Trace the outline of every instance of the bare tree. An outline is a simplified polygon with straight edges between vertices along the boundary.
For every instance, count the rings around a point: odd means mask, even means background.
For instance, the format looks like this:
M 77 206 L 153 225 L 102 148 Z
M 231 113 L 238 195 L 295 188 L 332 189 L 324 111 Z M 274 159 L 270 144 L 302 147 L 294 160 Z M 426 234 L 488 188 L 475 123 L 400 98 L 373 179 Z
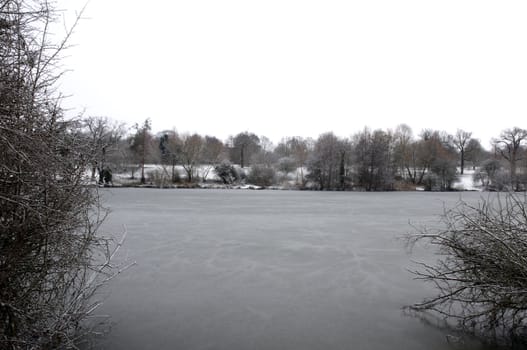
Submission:
M 85 186 L 84 173 L 94 161 L 95 150 L 78 129 L 81 121 L 64 118 L 55 84 L 61 73 L 54 71 L 71 32 L 67 32 L 63 41 L 54 43 L 48 29 L 56 15 L 49 2 L 43 1 L 0 0 L 0 150 L 0 267 L 0 349 L 40 349 L 73 348 L 86 319 L 99 305 L 91 299 L 98 287 L 107 278 L 99 274 L 111 270 L 109 242 L 98 235 L 97 230 L 104 215 L 100 208 L 96 189 Z
M 454 209 L 444 211 L 442 228 L 432 230 L 423 228 L 417 233 L 408 237 L 408 243 L 412 245 L 419 241 L 425 241 L 438 249 L 441 258 L 435 264 L 421 263 L 419 268 L 414 272 L 417 278 L 432 283 L 436 288 L 439 294 L 413 305 L 409 308 L 418 312 L 430 311 L 451 320 L 457 321 L 457 325 L 464 330 L 492 340 L 516 341 L 520 338 L 525 341 L 527 322 L 527 237 L 524 230 L 527 225 L 527 198 L 523 195 L 517 195 L 512 193 L 480 201 L 476 206 L 461 201 Z
M 292 157 L 295 159 L 297 168 L 300 170 L 300 181 L 298 181 L 298 171 L 297 174 L 297 183 L 300 183 L 302 187 L 304 184 L 304 168 L 308 159 L 310 152 L 312 148 L 312 144 L 309 140 L 298 137 L 292 137 L 289 141 Z
M 108 117 L 91 116 L 83 119 L 82 122 L 84 132 L 92 144 L 94 151 L 95 149 L 94 160 L 91 169 L 91 176 L 92 180 L 95 180 L 95 173 L 97 169 L 101 172 L 105 168 L 108 154 L 114 150 L 125 133 L 124 124 L 111 121 Z
M 421 172 L 419 176 L 419 180 L 418 183 L 422 183 L 424 176 L 431 168 L 433 163 L 437 158 L 439 152 L 442 146 L 441 138 L 438 131 L 435 131 L 430 129 L 426 129 L 421 132 L 419 141 L 417 143 L 417 162 Z
M 168 130 L 163 132 L 160 138 L 159 143 L 159 147 L 161 155 L 161 163 L 165 170 L 163 170 L 167 173 L 165 167 L 169 164 L 171 167 L 171 174 L 170 178 L 172 183 L 176 183 L 179 178 L 176 168 L 176 164 L 181 157 L 182 142 L 178 134 L 175 130 Z
M 393 189 L 395 170 L 392 158 L 392 147 L 393 139 L 392 135 L 381 130 L 376 130 L 372 132 L 368 128 L 354 136 L 354 162 L 357 169 L 357 184 L 368 191 L 383 190 Z
M 187 179 L 189 183 L 193 182 L 196 172 L 196 168 L 199 164 L 201 157 L 204 144 L 204 140 L 201 136 L 197 134 L 191 135 L 185 135 L 181 137 L 182 141 L 181 146 L 181 155 L 182 165 L 184 169 L 187 174 Z
M 417 175 L 416 158 L 415 146 L 412 129 L 407 124 L 402 124 L 397 126 L 393 136 L 394 140 L 393 155 L 394 161 L 397 167 L 397 171 L 400 177 L 404 179 L 410 179 L 411 182 L 415 184 Z
M 460 153 L 460 173 L 462 174 L 464 173 L 465 161 L 465 154 L 468 144 L 471 139 L 472 134 L 471 132 L 467 132 L 460 129 L 459 128 L 453 138 L 453 143 Z
M 208 176 L 208 175 L 213 168 L 226 158 L 225 149 L 224 145 L 218 138 L 210 136 L 205 136 L 204 140 L 203 149 L 201 155 L 201 161 L 203 166 L 203 170 L 202 177 L 205 182 Z
M 297 168 L 296 177 L 297 177 L 296 182 L 302 186 L 304 185 L 304 167 L 305 167 L 310 153 L 313 147 L 314 141 L 310 139 L 305 139 L 301 137 L 289 137 L 283 139 L 276 147 L 274 151 L 275 154 L 280 163 L 279 166 L 285 166 L 289 171 L 291 160 L 295 160 L 293 166 Z
M 421 135 L 421 139 L 417 144 L 417 155 L 418 163 L 421 169 L 421 174 L 419 177 L 419 183 L 424 183 L 426 190 L 442 190 L 440 191 L 450 190 L 453 183 L 456 179 L 456 164 L 457 154 L 451 142 L 451 137 L 447 133 L 433 130 L 424 130 Z
M 130 148 L 132 152 L 135 157 L 135 160 L 139 165 L 141 169 L 141 179 L 140 177 L 141 184 L 146 184 L 145 171 L 145 165 L 146 159 L 151 150 L 152 146 L 152 140 L 153 138 L 150 132 L 151 128 L 151 123 L 149 119 L 146 119 L 142 125 L 137 124 L 133 127 L 136 131 L 131 140 Z
M 328 132 L 320 135 L 315 144 L 313 152 L 311 154 L 311 158 L 308 162 L 308 166 L 309 172 L 308 176 L 316 185 L 319 190 L 327 190 L 344 189 L 347 185 L 346 178 L 349 167 L 350 144 L 345 140 L 340 139 L 332 133 Z
M 465 149 L 465 160 L 471 163 L 472 169 L 474 170 L 486 159 L 490 158 L 490 154 L 484 149 L 478 139 L 471 138 L 468 143 Z
M 474 181 L 479 181 L 485 190 L 501 191 L 504 190 L 508 181 L 507 176 L 503 168 L 502 162 L 498 159 L 491 159 L 486 160 L 482 162 L 478 170 L 475 172 L 473 177 Z
M 428 189 L 432 189 L 449 190 L 456 177 L 456 162 L 457 154 L 454 148 L 453 142 L 453 138 L 444 132 L 427 129 L 423 130 L 419 136 L 419 139 L 414 139 L 412 135 L 412 131 L 409 126 L 402 124 L 397 127 L 393 136 L 394 140 L 392 149 L 393 151 L 393 161 L 396 166 L 396 174 L 397 178 L 414 185 L 423 185 Z
M 500 154 L 508 161 L 510 168 L 510 176 L 511 186 L 518 191 L 520 186 L 517 176 L 517 162 L 521 160 L 520 153 L 521 147 L 527 140 L 527 130 L 516 127 L 502 131 L 499 139 L 495 140 L 496 147 Z
M 246 131 L 238 134 L 232 139 L 231 160 L 235 163 L 237 162 L 243 168 L 247 165 L 252 156 L 257 153 L 260 149 L 260 141 L 259 137 L 252 133 Z
M 259 136 L 259 146 L 257 151 L 252 155 L 251 160 L 251 164 L 258 165 L 265 165 L 266 168 L 271 168 L 273 164 L 277 162 L 278 159 L 273 151 L 274 150 L 274 146 L 271 140 L 265 136 Z

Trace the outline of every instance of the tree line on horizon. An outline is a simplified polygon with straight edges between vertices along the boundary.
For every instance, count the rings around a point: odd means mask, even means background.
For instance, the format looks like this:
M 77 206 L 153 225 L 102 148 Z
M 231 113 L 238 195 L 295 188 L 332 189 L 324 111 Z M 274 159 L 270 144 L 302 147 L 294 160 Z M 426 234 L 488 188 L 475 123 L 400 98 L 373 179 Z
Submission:
M 315 139 L 295 136 L 283 138 L 278 144 L 274 144 L 266 137 L 243 131 L 223 141 L 215 136 L 185 133 L 169 130 L 153 134 L 150 120 L 137 124 L 128 132 L 123 125 L 104 117 L 86 117 L 82 129 L 85 136 L 97 143 L 98 155 L 91 172 L 93 180 L 105 169 L 115 172 L 130 172 L 130 179 L 138 179 L 142 184 L 156 182 L 192 185 L 208 179 L 210 173 L 215 173 L 217 180 L 225 184 L 244 182 L 265 187 L 284 184 L 301 189 L 326 190 L 355 190 L 374 191 L 407 190 L 421 187 L 427 190 L 444 191 L 452 190 L 454 182 L 470 168 L 476 182 L 485 190 L 524 190 L 527 186 L 527 130 L 517 127 L 503 130 L 492 142 L 493 149 L 488 152 L 470 132 L 459 129 L 453 135 L 440 130 L 424 129 L 417 136 L 407 124 L 401 124 L 394 130 L 371 129 L 367 127 L 347 138 L 336 136 L 332 131 L 321 134 Z M 145 174 L 145 164 L 161 164 L 163 170 Z

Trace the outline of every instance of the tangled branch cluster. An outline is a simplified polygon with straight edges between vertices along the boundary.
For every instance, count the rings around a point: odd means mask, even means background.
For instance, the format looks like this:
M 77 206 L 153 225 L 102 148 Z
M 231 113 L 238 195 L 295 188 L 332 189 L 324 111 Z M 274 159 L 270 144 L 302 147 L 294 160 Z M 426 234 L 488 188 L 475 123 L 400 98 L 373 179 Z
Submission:
M 71 33 L 67 33 L 65 41 L 55 44 L 49 42 L 49 26 L 55 15 L 47 1 L 0 0 L 0 349 L 41 349 L 74 347 L 84 320 L 98 306 L 90 299 L 102 282 L 112 276 L 111 255 L 115 250 L 108 240 L 99 238 L 96 232 L 104 216 L 100 208 L 97 192 L 84 184 L 83 177 L 91 161 L 93 144 L 82 137 L 77 121 L 66 120 L 60 107 L 60 97 L 54 91 L 54 84 L 60 75 L 55 73 L 58 57 Z
M 449 320 L 455 320 L 462 329 L 493 341 L 517 342 L 525 340 L 527 313 L 527 196 L 510 193 L 483 200 L 477 205 L 472 205 L 462 202 L 454 208 L 445 212 L 443 218 L 444 228 L 434 231 L 424 230 L 410 237 L 410 243 L 424 240 L 439 248 L 440 258 L 435 265 L 420 263 L 421 268 L 414 272 L 418 278 L 433 283 L 438 291 L 438 295 L 412 306 L 413 311 L 434 311 Z

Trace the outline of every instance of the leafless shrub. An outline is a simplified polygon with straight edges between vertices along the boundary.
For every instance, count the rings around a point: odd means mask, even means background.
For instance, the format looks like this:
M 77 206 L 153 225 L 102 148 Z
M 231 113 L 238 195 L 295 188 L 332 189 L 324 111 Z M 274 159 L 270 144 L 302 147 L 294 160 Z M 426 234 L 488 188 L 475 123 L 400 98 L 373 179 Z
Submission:
M 160 188 L 164 188 L 168 186 L 171 186 L 171 180 L 168 171 L 164 165 L 161 169 L 157 169 L 148 173 L 147 178 L 148 178 L 148 182 L 153 184 L 156 187 Z
M 59 57 L 72 31 L 66 33 L 64 41 L 55 44 L 49 41 L 50 35 L 48 29 L 56 14 L 47 1 L 0 0 L 0 349 L 38 349 L 73 348 L 81 335 L 87 317 L 93 314 L 98 305 L 92 298 L 99 286 L 119 272 L 119 268 L 109 263 L 122 243 L 102 238 L 96 233 L 106 213 L 101 209 L 96 189 L 85 186 L 84 177 L 93 161 L 93 143 L 87 142 L 80 129 L 80 120 L 66 120 L 60 107 L 61 98 L 53 87 L 61 73 L 56 73 Z
M 475 206 L 461 201 L 454 209 L 444 211 L 442 228 L 433 230 L 421 229 L 418 233 L 408 237 L 408 244 L 412 245 L 422 240 L 436 247 L 441 258 L 434 264 L 420 263 L 420 268 L 412 272 L 420 279 L 432 283 L 439 292 L 436 296 L 410 306 L 409 310 L 420 312 L 431 312 L 455 323 L 461 330 L 470 332 L 488 340 L 510 343 L 524 342 L 526 333 L 527 301 L 527 197 L 518 194 L 511 193 L 482 200 Z
M 276 180 L 276 172 L 273 167 L 268 167 L 264 165 L 253 165 L 248 176 L 247 175 L 247 180 L 250 184 L 254 184 L 254 185 L 267 187 L 273 185 Z

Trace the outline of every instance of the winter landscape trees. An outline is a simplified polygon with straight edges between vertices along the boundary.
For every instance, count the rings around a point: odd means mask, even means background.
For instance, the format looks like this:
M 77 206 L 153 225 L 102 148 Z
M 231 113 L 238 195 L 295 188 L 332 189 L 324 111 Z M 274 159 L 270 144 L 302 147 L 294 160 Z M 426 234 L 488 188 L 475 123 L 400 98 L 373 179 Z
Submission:
M 112 276 L 111 258 L 114 251 L 109 240 L 96 234 L 104 216 L 95 187 L 86 179 L 86 171 L 91 171 L 91 179 L 100 182 L 107 168 L 117 168 L 119 162 L 132 169 L 141 169 L 140 184 L 149 183 L 148 163 L 163 165 L 162 184 L 167 177 L 174 183 L 179 181 L 178 165 L 183 169 L 186 182 L 206 181 L 212 169 L 223 184 L 230 185 L 243 179 L 252 184 L 268 187 L 286 182 L 292 187 L 322 190 L 355 190 L 374 191 L 419 188 L 444 191 L 451 190 L 458 173 L 462 175 L 468 163 L 476 169 L 476 178 L 485 189 L 524 190 L 527 183 L 525 158 L 527 131 L 517 128 L 504 130 L 495 143 L 494 154 L 485 151 L 471 133 L 460 130 L 453 136 L 437 130 L 425 130 L 416 137 L 407 125 L 394 130 L 365 129 L 348 137 L 341 137 L 331 132 L 323 133 L 315 140 L 296 137 L 287 138 L 276 147 L 264 136 L 245 131 L 224 142 L 213 136 L 169 131 L 154 135 L 149 118 L 127 135 L 122 126 L 106 117 L 65 118 L 60 105 L 61 97 L 53 91 L 60 73 L 53 70 L 66 41 L 50 43 L 47 29 L 55 15 L 47 1 L 0 0 L 0 191 L 0 347 L 6 349 L 75 348 L 86 320 L 99 305 L 92 298 L 98 287 Z M 497 203 L 484 202 L 479 208 L 463 205 L 445 214 L 446 230 L 424 233 L 415 238 L 431 240 L 447 257 L 437 265 L 424 265 L 424 272 L 416 272 L 420 277 L 435 282 L 439 289 L 439 296 L 414 306 L 416 310 L 433 310 L 458 320 L 462 326 L 473 331 L 500 332 L 517 337 L 525 330 L 525 285 L 527 244 L 524 237 L 527 220 L 525 198 L 512 195 Z
M 131 137 L 130 148 L 135 161 L 134 163 L 140 164 L 141 174 L 140 180 L 143 185 L 146 181 L 145 174 L 145 165 L 147 154 L 151 152 L 150 150 L 152 146 L 152 137 L 150 132 L 151 128 L 151 121 L 147 118 L 142 125 L 137 124 L 134 126 L 135 134 Z
M 441 130 L 424 129 L 416 136 L 408 125 L 401 124 L 394 130 L 371 130 L 367 128 L 348 137 L 338 137 L 332 132 L 321 134 L 316 140 L 299 137 L 287 137 L 274 146 L 267 137 L 246 131 L 231 137 L 224 142 L 212 135 L 181 134 L 174 130 L 152 133 L 150 124 L 136 125 L 125 138 L 122 126 L 105 118 L 98 118 L 86 119 L 86 138 L 94 137 L 97 131 L 93 124 L 97 122 L 104 124 L 106 147 L 99 146 L 97 165 L 119 156 L 122 160 L 108 163 L 115 166 L 120 163 L 121 173 L 129 168 L 132 180 L 136 171 L 141 170 L 141 183 L 152 182 L 153 177 L 166 179 L 161 183 L 194 183 L 215 179 L 220 182 L 225 181 L 214 169 L 223 169 L 222 163 L 226 161 L 239 168 L 238 181 L 244 181 L 254 168 L 259 174 L 251 177 L 268 186 L 281 186 L 322 190 L 357 190 L 374 191 L 423 189 L 433 191 L 450 191 L 460 176 L 472 176 L 475 183 L 485 190 L 525 189 L 527 181 L 527 162 L 524 130 L 517 127 L 505 130 L 493 141 L 494 153 L 485 150 L 478 139 L 473 138 L 471 132 L 458 130 L 453 136 Z M 144 163 L 161 165 L 162 169 L 155 174 L 150 171 L 143 173 Z M 268 174 L 266 182 L 260 180 L 263 173 Z M 111 149 L 113 156 L 108 156 L 106 149 Z
M 460 129 L 459 128 L 453 138 L 453 144 L 455 145 L 459 152 L 460 160 L 460 173 L 462 174 L 464 173 L 466 154 L 465 154 L 468 146 L 471 139 L 472 134 L 471 132 L 467 132 Z
M 99 174 L 99 177 L 102 178 L 101 174 L 108 165 L 106 163 L 108 158 L 112 158 L 112 153 L 116 153 L 118 144 L 125 134 L 124 124 L 113 121 L 106 117 L 90 116 L 82 119 L 83 132 L 91 143 L 95 153 L 91 171 L 91 176 L 92 180 L 95 180 L 96 170 Z M 100 178 L 99 182 L 103 182 Z
M 309 177 L 315 184 L 316 188 L 321 190 L 330 189 L 336 189 L 343 186 L 345 181 L 346 159 L 345 160 L 346 150 L 346 144 L 331 132 L 320 135 L 315 143 L 313 151 L 309 160 L 308 168 L 309 172 Z
M 363 132 L 355 135 L 354 142 L 354 162 L 357 170 L 356 175 L 356 183 L 360 186 L 368 191 L 377 190 L 392 190 L 395 182 L 395 172 L 392 155 L 393 139 L 392 135 L 381 130 L 376 130 L 372 132 L 366 128 Z
M 517 165 L 518 161 L 522 159 L 522 153 L 526 153 L 522 146 L 527 140 L 527 130 L 516 127 L 514 128 L 505 130 L 501 133 L 499 138 L 495 142 L 496 148 L 500 154 L 508 163 L 509 167 L 510 183 L 516 191 L 520 190 L 520 180 L 517 173 L 518 173 Z

